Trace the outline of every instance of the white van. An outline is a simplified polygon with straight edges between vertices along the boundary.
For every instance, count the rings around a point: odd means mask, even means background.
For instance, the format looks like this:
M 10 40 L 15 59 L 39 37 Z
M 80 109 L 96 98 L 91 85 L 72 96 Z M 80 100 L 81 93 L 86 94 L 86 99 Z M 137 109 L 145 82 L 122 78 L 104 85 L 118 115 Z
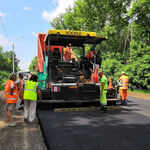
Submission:
M 18 71 L 17 73 L 19 76 L 19 73 L 22 73 L 24 81 L 25 80 L 27 80 L 29 75 L 30 75 L 30 71 Z

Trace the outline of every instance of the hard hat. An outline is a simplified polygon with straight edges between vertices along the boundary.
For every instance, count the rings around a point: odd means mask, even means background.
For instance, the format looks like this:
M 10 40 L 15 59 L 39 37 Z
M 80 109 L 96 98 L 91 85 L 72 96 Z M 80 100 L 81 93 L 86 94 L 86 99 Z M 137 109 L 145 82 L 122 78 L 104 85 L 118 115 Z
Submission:
M 124 74 L 126 72 L 123 71 L 120 73 Z

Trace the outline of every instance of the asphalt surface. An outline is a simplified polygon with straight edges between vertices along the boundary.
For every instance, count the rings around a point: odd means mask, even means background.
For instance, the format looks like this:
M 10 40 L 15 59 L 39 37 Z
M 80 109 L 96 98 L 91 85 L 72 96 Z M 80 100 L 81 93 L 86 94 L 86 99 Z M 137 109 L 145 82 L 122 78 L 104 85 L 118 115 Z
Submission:
M 128 101 L 128 106 L 122 106 L 120 110 L 109 111 L 105 113 L 98 111 L 69 112 L 55 112 L 48 110 L 44 111 L 39 109 L 38 114 L 42 129 L 44 138 L 47 145 L 48 149 L 55 150 L 150 150 L 150 101 L 146 100 L 139 99 L 131 97 L 128 97 L 129 103 Z

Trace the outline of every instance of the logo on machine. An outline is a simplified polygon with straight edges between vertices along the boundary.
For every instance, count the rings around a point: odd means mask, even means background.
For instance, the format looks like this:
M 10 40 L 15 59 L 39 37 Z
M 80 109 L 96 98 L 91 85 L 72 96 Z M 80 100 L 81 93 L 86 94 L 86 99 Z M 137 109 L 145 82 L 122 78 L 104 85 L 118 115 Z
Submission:
M 73 31 L 66 31 L 66 35 L 72 35 L 77 36 L 81 36 L 81 32 Z

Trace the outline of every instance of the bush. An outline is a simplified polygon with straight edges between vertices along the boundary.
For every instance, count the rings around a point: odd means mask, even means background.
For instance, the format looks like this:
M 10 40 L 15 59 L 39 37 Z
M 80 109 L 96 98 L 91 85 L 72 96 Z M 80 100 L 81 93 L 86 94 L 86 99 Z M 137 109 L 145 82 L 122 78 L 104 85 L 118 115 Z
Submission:
M 133 40 L 131 44 L 131 57 L 126 66 L 124 66 L 124 69 L 129 77 L 130 81 L 130 86 L 131 90 L 137 89 L 142 90 L 150 90 L 150 46 L 148 46 L 142 42 L 137 43 L 137 42 Z
M 4 83 L 8 80 L 9 74 L 8 72 L 0 71 L 0 90 L 3 90 L 4 88 L 3 83 Z
M 121 75 L 121 71 L 123 71 L 124 67 L 120 62 L 121 61 L 119 61 L 115 59 L 110 59 L 108 58 L 102 61 L 102 69 L 104 73 L 108 78 L 109 81 L 109 78 L 112 78 L 114 82 L 116 82 L 120 76 Z

